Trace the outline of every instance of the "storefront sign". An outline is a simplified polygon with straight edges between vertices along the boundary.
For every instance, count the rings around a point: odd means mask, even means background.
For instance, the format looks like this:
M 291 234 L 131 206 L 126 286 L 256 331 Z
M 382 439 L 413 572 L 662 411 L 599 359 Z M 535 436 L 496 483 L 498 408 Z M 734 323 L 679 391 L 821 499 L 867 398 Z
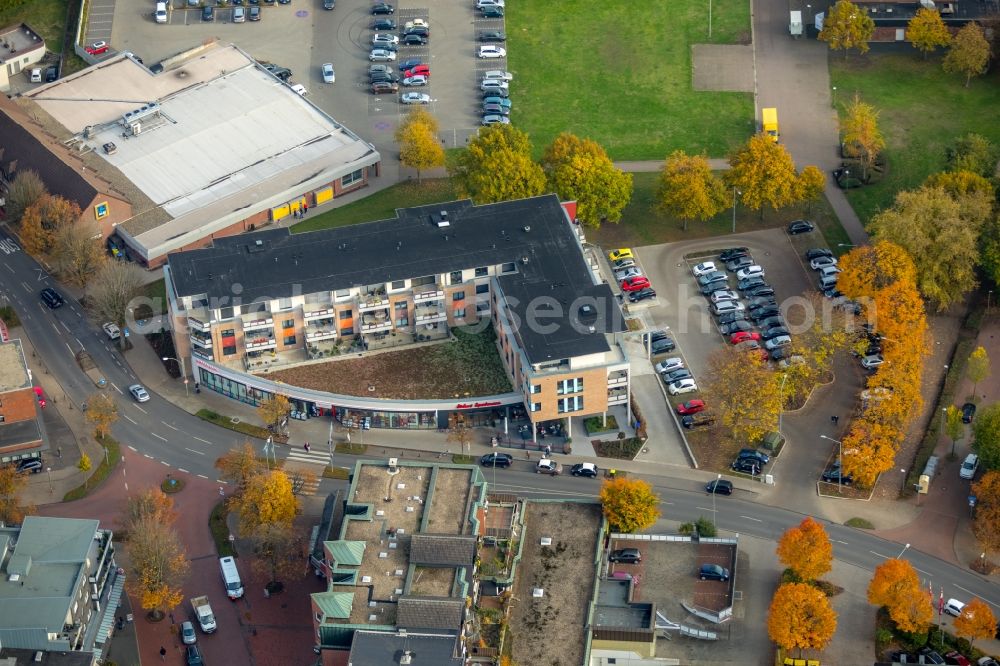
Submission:
M 456 409 L 483 408 L 500 406 L 502 403 L 499 401 L 490 401 L 488 402 L 464 403 L 459 403 L 456 405 Z

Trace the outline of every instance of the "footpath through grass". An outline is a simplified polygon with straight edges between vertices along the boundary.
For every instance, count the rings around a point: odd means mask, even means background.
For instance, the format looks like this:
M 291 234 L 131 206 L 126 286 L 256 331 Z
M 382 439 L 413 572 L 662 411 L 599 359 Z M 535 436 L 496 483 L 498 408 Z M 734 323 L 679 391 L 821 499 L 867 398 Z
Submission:
M 754 130 L 753 99 L 750 93 L 697 92 L 692 89 L 692 45 L 700 43 L 749 43 L 749 3 L 744 0 L 714 0 L 712 40 L 708 40 L 708 4 L 687 2 L 610 2 L 606 0 L 518 0 L 507 7 L 506 18 L 508 66 L 515 77 L 511 92 L 513 102 L 512 123 L 529 133 L 538 155 L 563 130 L 599 142 L 615 160 L 661 159 L 678 147 L 694 153 L 705 151 L 711 156 L 720 157 L 745 140 Z
M 885 178 L 877 185 L 848 191 L 848 199 L 865 224 L 878 210 L 891 206 L 898 191 L 916 188 L 930 175 L 946 168 L 946 149 L 954 144 L 956 139 L 970 132 L 980 133 L 1000 145 L 1000 124 L 997 113 L 1000 108 L 1000 75 L 995 68 L 987 76 L 972 80 L 969 88 L 964 88 L 964 77 L 946 74 L 942 69 L 940 56 L 924 60 L 917 54 L 876 54 L 871 52 L 864 57 L 830 58 L 831 84 L 837 88 L 837 103 L 840 114 L 857 91 L 863 99 L 881 111 L 879 123 L 887 142 L 888 169 Z

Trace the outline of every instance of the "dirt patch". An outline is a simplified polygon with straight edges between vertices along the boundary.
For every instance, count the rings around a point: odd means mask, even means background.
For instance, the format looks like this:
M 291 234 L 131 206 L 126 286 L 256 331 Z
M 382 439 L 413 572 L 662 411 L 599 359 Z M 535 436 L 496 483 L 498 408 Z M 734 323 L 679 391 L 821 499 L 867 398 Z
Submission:
M 402 400 L 457 398 L 467 396 L 486 396 L 509 392 L 511 387 L 495 344 L 495 334 L 491 328 L 477 334 L 470 334 L 458 329 L 452 329 L 453 339 L 443 343 L 397 351 L 378 353 L 358 358 L 343 358 L 324 363 L 267 373 L 266 378 L 296 386 L 338 394 Z
M 597 544 L 601 521 L 601 510 L 598 504 L 564 503 L 556 504 L 529 502 L 526 507 L 526 526 L 522 558 L 517 574 L 514 608 L 511 623 L 513 661 L 518 664 L 543 664 L 547 666 L 576 666 L 583 662 L 587 611 L 592 596 L 596 571 Z M 539 545 L 543 537 L 551 538 L 551 546 Z M 534 589 L 543 589 L 543 596 L 539 598 L 533 596 Z M 559 647 L 553 650 L 553 640 L 557 640 Z

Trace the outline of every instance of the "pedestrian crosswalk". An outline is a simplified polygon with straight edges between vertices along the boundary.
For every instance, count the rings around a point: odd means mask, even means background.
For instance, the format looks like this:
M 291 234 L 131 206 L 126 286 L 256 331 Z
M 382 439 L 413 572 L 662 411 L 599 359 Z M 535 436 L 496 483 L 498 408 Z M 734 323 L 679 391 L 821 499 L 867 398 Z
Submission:
M 284 467 L 286 473 L 292 481 L 293 491 L 298 495 L 313 495 L 317 494 L 323 472 L 330 461 L 329 454 L 325 451 L 307 451 L 296 449 L 290 449 Z
M 320 451 L 311 450 L 307 452 L 301 449 L 290 449 L 288 453 L 287 460 L 309 464 L 318 465 L 325 467 L 330 464 L 330 457 L 328 452 L 324 450 Z

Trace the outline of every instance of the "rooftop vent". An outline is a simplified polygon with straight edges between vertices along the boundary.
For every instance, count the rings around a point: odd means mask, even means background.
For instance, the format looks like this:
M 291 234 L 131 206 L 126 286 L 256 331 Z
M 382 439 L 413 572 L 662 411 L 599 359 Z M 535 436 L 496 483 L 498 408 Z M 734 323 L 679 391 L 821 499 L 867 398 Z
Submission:
M 412 663 L 412 655 L 410 651 L 405 651 L 401 656 L 398 663 L 402 666 L 404 665 L 408 665 Z
M 16 573 L 12 574 L 10 574 L 7 581 L 14 583 L 14 582 L 18 582 L 20 579 L 20 574 Z
M 445 209 L 438 212 L 431 214 L 431 220 L 438 228 L 442 228 L 450 226 L 450 222 L 448 218 L 448 213 Z
M 529 225 L 525 225 L 524 227 L 523 225 L 523 231 L 526 233 L 530 232 L 531 228 Z
M 522 256 L 521 260 L 522 264 L 527 265 L 529 262 L 529 258 L 526 256 Z

